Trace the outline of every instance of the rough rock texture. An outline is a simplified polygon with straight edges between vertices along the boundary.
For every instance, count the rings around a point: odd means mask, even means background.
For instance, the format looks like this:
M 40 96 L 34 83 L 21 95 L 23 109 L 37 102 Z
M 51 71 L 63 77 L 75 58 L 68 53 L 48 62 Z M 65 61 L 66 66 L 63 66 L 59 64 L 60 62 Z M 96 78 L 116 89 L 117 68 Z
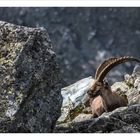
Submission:
M 65 133 L 136 133 L 140 132 L 140 104 L 136 105 L 134 105 L 127 107 L 122 107 L 112 112 L 108 113 L 103 113 L 103 115 L 97 118 L 90 118 L 89 114 L 88 116 L 87 114 L 87 118 L 85 121 L 85 115 L 84 118 L 84 122 L 82 118 L 80 122 L 79 123 L 79 119 L 76 123 L 76 121 L 70 123 L 64 124 L 62 124 L 57 127 L 56 128 L 54 132 Z
M 112 85 L 112 90 L 119 92 L 117 93 L 122 93 L 126 94 L 129 102 L 129 105 L 136 104 L 140 104 L 140 67 L 138 64 L 134 69 L 132 75 L 130 75 L 128 74 L 124 76 L 124 81 L 122 82 L 116 82 L 116 83 Z
M 140 47 L 139 48 L 140 40 L 140 8 L 133 7 L 125 8 L 93 8 L 95 7 L 89 8 L 90 7 L 82 8 L 69 8 L 65 7 L 53 8 L 37 8 L 6 8 L 0 7 L 0 20 L 3 20 L 21 25 L 35 27 L 44 27 L 48 28 L 49 35 L 53 41 L 55 47 L 56 53 L 58 57 L 61 70 L 62 77 L 63 87 L 67 86 L 83 78 L 93 75 L 98 65 L 106 58 L 112 56 L 131 55 L 139 57 Z M 114 82 L 118 81 L 123 81 L 122 77 L 126 71 L 126 73 L 131 73 L 132 63 L 127 63 L 123 66 L 121 66 L 111 72 L 108 79 Z
M 140 81 L 140 66 L 136 66 L 133 71 L 132 75 L 125 75 L 125 80 L 122 82 L 117 82 L 111 86 L 112 90 L 116 92 L 121 95 L 127 95 L 128 101 L 129 102 L 128 107 L 121 107 L 111 112 L 107 113 L 103 113 L 100 117 L 96 118 L 92 118 L 92 115 L 88 107 L 82 108 L 84 106 L 81 104 L 77 104 L 80 106 L 73 106 L 73 108 L 71 108 L 67 106 L 67 108 L 70 108 L 67 116 L 64 121 L 60 122 L 56 126 L 54 132 L 60 132 L 65 133 L 63 132 L 79 133 L 83 132 L 94 133 L 106 133 L 104 132 L 111 133 L 131 133 L 140 132 Z M 82 84 L 84 88 L 80 90 L 73 90 L 73 91 L 72 96 L 76 95 L 77 99 L 83 100 L 83 105 L 85 100 L 82 99 L 85 98 L 86 93 L 87 89 L 91 86 L 93 80 L 89 77 L 79 81 L 79 82 L 72 85 L 66 88 L 65 94 L 69 92 L 67 91 L 72 91 L 71 89 L 73 89 L 81 86 L 76 84 Z M 78 100 L 74 100 L 73 104 L 75 104 L 79 103 Z M 66 107 L 62 106 L 62 109 Z M 69 97 L 71 98 L 70 94 Z M 67 102 L 68 104 L 68 99 Z M 78 97 L 79 94 L 79 98 Z
M 55 125 L 56 121 L 60 115 L 60 110 L 62 102 L 62 97 L 60 93 L 60 84 L 59 69 L 56 60 L 55 54 L 52 50 L 52 44 L 50 40 L 46 30 L 43 28 L 29 28 L 21 26 L 18 26 L 4 22 L 0 22 L 0 132 L 51 132 Z
M 92 84 L 93 80 L 94 79 L 90 76 L 91 77 L 85 78 L 67 87 L 61 89 L 61 94 L 63 98 L 63 103 L 61 109 L 61 115 L 59 119 L 58 118 L 58 122 L 62 122 L 68 120 L 66 119 L 70 119 L 70 118 L 69 114 L 72 113 L 71 111 L 75 112 L 77 110 L 78 112 L 84 107 L 86 102 L 88 99 L 88 97 L 86 93 L 88 89 Z

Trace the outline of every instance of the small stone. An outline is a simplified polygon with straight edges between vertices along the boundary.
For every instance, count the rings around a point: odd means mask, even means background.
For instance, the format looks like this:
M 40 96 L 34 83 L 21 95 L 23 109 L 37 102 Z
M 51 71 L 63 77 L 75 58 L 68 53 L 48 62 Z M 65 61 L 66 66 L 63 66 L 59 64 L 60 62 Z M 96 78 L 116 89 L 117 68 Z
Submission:
M 131 76 L 128 74 L 127 74 L 124 76 L 125 82 L 128 86 L 132 86 L 133 85 L 135 80 L 133 76 Z
M 93 116 L 92 114 L 86 114 L 82 113 L 76 117 L 75 118 L 72 122 L 80 122 L 88 120 L 94 117 Z

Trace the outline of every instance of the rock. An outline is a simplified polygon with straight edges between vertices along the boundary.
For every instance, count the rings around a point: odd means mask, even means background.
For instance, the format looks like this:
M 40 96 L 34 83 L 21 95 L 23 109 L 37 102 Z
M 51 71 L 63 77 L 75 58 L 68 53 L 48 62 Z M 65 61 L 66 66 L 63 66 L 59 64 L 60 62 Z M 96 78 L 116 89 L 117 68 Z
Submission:
M 124 77 L 125 84 L 130 87 L 134 85 L 134 83 L 135 79 L 134 79 L 133 75 L 126 74 Z
M 79 111 L 80 107 L 83 107 L 88 99 L 88 97 L 86 93 L 88 89 L 91 85 L 93 81 L 92 77 L 91 76 L 87 78 L 85 78 L 69 86 L 62 89 L 61 92 L 63 98 L 63 102 L 61 110 L 62 112 L 60 118 L 58 120 L 59 124 L 61 122 L 67 121 L 66 120 L 70 112 L 71 111 L 75 112 L 78 108 Z
M 130 106 L 132 104 L 140 104 L 140 67 L 138 64 L 134 69 L 132 75 L 131 74 L 130 79 L 133 79 L 134 83 L 131 85 L 130 90 L 127 91 L 127 95 L 129 102 Z
M 119 91 L 123 92 L 127 92 L 129 88 L 127 84 L 126 86 L 126 83 L 122 82 L 117 82 L 115 83 L 111 86 L 112 90 L 112 91 L 116 92 L 116 91 L 120 92 Z
M 128 101 L 129 101 L 129 105 L 135 104 L 139 104 L 140 102 L 140 66 L 138 65 L 136 65 L 133 71 L 132 75 L 130 75 L 126 74 L 124 77 L 124 79 L 125 77 L 124 82 L 116 82 L 116 83 L 112 85 L 112 90 L 116 92 L 118 92 L 118 94 L 122 93 L 127 95 Z
M 43 28 L 29 28 L 15 25 L 0 21 L 0 26 L 0 113 L 0 132 L 52 132 L 55 125 L 56 121 L 59 117 L 61 112 L 62 97 L 60 93 L 61 88 L 60 83 L 59 69 L 56 61 L 56 57 L 53 51 L 52 44 L 49 38 L 47 31 Z
M 74 118 L 72 122 L 74 123 L 79 122 L 85 121 L 90 119 L 93 118 L 92 114 L 87 114 L 81 113 L 81 114 Z
M 115 132 L 123 133 L 133 133 L 140 132 L 140 118 L 139 120 L 140 114 L 140 104 L 136 104 L 138 105 L 134 105 L 127 107 L 122 107 L 115 110 L 111 112 L 107 113 L 103 113 L 100 117 L 96 118 L 89 118 L 88 114 L 87 117 L 87 119 L 85 118 L 84 117 L 85 121 L 78 122 L 74 123 L 72 122 L 66 125 L 67 124 L 61 124 L 61 125 L 56 127 L 54 132 L 59 133 L 57 132 L 70 133 L 117 133 Z

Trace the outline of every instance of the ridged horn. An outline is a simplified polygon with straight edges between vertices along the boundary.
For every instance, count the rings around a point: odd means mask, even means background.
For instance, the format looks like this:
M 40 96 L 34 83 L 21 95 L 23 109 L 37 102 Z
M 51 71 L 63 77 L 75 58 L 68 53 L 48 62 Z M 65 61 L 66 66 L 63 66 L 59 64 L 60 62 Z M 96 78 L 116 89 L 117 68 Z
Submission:
M 113 59 L 112 57 L 112 62 L 108 63 L 108 66 L 107 64 L 99 74 L 97 78 L 98 81 L 102 82 L 105 77 L 110 70 L 116 66 L 122 63 L 130 61 L 135 61 L 140 63 L 140 60 L 131 56 L 122 56 L 124 57 L 120 57 L 118 58 L 113 60 Z
M 112 58 L 108 58 L 110 59 L 106 60 L 101 64 L 100 65 L 97 69 L 95 75 L 95 79 L 97 79 L 102 70 L 109 64 L 118 58 L 116 57 Z

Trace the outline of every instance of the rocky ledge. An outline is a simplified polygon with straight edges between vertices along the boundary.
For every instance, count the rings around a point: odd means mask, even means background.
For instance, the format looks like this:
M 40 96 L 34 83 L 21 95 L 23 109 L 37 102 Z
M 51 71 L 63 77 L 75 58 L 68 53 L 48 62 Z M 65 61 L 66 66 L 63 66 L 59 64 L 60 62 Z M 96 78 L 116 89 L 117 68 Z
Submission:
M 116 82 L 116 83 L 112 85 L 112 90 L 117 92 L 119 94 L 123 94 L 127 95 L 127 96 L 129 103 L 127 107 L 122 107 L 118 108 L 112 112 L 104 113 L 99 117 L 97 118 L 93 118 L 91 113 L 89 107 L 86 106 L 87 97 L 86 93 L 87 89 L 91 86 L 93 80 L 92 77 L 89 77 L 81 80 L 70 86 L 63 88 L 61 92 L 64 99 L 63 102 L 62 108 L 62 112 L 61 116 L 58 120 L 54 132 L 59 133 L 135 133 L 140 132 L 140 79 L 140 66 L 136 66 L 133 71 L 132 75 L 128 75 L 128 74 L 124 76 L 124 81 L 120 82 Z
M 60 115 L 61 111 L 62 98 L 60 90 L 61 90 L 60 82 L 59 69 L 56 61 L 56 57 L 53 51 L 52 44 L 47 33 L 46 29 L 42 28 L 29 28 L 15 25 L 0 21 L 0 26 L 0 132 L 52 132 L 53 129 L 57 120 Z

